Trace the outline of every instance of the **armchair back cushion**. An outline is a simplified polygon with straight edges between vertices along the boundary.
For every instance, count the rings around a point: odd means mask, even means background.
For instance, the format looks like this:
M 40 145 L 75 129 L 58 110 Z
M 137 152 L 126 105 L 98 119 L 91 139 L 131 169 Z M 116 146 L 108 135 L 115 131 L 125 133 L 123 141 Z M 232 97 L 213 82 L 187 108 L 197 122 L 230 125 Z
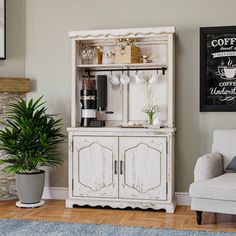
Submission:
M 227 167 L 230 162 L 236 155 L 236 129 L 225 129 L 223 130 L 218 130 L 214 131 L 213 135 L 213 139 L 212 152 L 217 152 L 221 154 L 222 154 L 224 161 L 224 169 Z

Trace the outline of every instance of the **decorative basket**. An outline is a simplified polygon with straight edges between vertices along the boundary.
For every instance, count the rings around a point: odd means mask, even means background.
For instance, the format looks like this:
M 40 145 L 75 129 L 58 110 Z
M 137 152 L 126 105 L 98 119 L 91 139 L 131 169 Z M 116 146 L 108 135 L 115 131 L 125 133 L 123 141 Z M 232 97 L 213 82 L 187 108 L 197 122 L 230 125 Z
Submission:
M 132 45 L 129 45 L 125 46 L 118 46 L 116 47 L 115 56 L 115 60 L 114 60 L 116 64 L 125 64 L 136 63 L 140 63 L 140 48 Z

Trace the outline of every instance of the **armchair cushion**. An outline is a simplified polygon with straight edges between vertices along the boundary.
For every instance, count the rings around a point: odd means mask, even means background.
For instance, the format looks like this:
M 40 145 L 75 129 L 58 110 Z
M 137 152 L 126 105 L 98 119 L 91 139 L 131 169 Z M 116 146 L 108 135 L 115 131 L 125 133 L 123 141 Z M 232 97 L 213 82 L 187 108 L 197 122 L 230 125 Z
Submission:
M 222 156 L 218 153 L 210 153 L 198 158 L 197 162 L 195 166 L 194 173 L 194 181 L 197 182 L 201 181 L 205 181 L 220 175 L 223 174 L 224 170 L 223 169 L 223 160 Z
M 236 156 L 235 156 L 228 165 L 225 170 L 227 171 L 231 171 L 236 172 Z
M 226 173 L 224 174 L 209 180 L 200 182 L 195 182 L 191 184 L 189 192 L 191 197 L 195 198 L 216 199 L 216 200 L 235 201 L 236 203 L 236 173 Z

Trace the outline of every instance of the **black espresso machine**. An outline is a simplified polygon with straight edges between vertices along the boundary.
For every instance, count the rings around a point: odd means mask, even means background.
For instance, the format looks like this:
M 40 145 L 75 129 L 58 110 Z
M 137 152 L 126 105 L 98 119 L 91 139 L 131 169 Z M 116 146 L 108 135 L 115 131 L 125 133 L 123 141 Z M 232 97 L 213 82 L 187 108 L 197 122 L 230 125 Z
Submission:
M 80 94 L 81 100 L 80 98 L 81 106 L 81 126 L 84 127 L 104 127 L 105 125 L 106 114 L 111 114 L 114 112 L 110 111 L 106 111 L 107 107 L 107 76 L 105 75 L 97 75 L 97 80 L 95 80 L 93 76 L 89 74 L 85 76 L 84 77 L 82 81 L 82 88 L 80 92 Z

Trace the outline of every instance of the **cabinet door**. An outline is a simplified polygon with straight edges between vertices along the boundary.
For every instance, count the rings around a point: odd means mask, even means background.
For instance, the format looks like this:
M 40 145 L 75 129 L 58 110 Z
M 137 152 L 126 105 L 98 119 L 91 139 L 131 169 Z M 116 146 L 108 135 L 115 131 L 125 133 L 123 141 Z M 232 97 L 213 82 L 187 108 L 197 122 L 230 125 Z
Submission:
M 73 195 L 83 197 L 97 197 L 118 198 L 118 137 L 95 137 L 75 136 L 73 139 Z
M 120 168 L 119 195 L 120 198 L 133 199 L 143 199 L 162 200 L 166 200 L 166 137 L 120 137 L 120 162 L 119 170 Z

